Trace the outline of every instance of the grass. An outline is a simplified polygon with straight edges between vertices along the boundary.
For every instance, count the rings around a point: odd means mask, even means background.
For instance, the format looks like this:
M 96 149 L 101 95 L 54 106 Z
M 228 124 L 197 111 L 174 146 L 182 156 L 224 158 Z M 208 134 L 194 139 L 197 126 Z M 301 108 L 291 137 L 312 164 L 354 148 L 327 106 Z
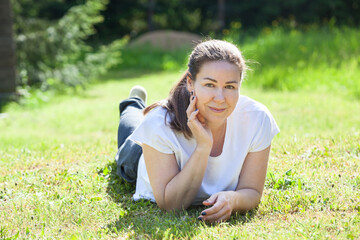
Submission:
M 165 97 L 174 81 L 180 77 L 181 72 L 164 72 L 137 76 L 112 73 L 111 80 L 90 86 L 88 90 L 72 95 L 53 96 L 50 101 L 24 105 L 11 104 L 7 106 L 6 113 L 0 120 L 0 239 L 60 239 L 159 238 L 232 239 L 243 238 L 256 239 L 260 238 L 269 239 L 360 239 L 360 115 L 355 113 L 360 107 L 360 102 L 340 93 L 321 91 L 299 91 L 293 92 L 266 91 L 252 87 L 251 79 L 244 83 L 242 93 L 266 104 L 275 117 L 282 132 L 274 139 L 265 190 L 260 207 L 246 214 L 233 216 L 228 223 L 206 225 L 195 220 L 202 208 L 194 208 L 175 214 L 162 212 L 153 204 L 147 201 L 133 202 L 131 198 L 135 186 L 122 182 L 115 174 L 114 158 L 116 151 L 116 135 L 118 120 L 118 102 L 127 96 L 131 85 L 140 84 L 148 88 L 150 103 Z M 30 102 L 45 96 L 40 95 L 29 98 Z
M 360 52 L 360 46 L 357 42 L 360 37 L 360 30 L 345 27 L 339 28 L 311 28 L 306 31 L 300 31 L 295 29 L 287 30 L 280 28 L 266 28 L 260 35 L 255 38 L 248 38 L 243 43 L 242 49 L 247 57 L 259 63 L 253 65 L 254 70 L 253 75 L 253 86 L 261 86 L 266 89 L 289 90 L 323 90 L 349 94 L 356 98 L 360 99 L 360 85 L 357 79 L 360 73 L 359 68 L 360 60 L 359 56 Z
M 226 38 L 238 42 L 245 56 L 253 60 L 251 66 L 254 70 L 243 84 L 242 93 L 266 104 L 275 117 L 282 132 L 274 139 L 263 198 L 258 208 L 244 215 L 234 215 L 229 222 L 215 225 L 206 225 L 196 220 L 203 207 L 195 207 L 177 214 L 161 212 L 155 204 L 146 201 L 134 202 L 130 199 L 134 191 L 134 186 L 121 181 L 115 174 L 116 135 L 118 120 L 118 102 L 127 96 L 130 88 L 137 83 L 149 89 L 149 103 L 165 98 L 172 85 L 182 74 L 179 70 L 186 60 L 186 51 L 173 52 L 165 55 L 157 49 L 124 50 L 122 69 L 108 74 L 105 81 L 91 85 L 87 90 L 57 94 L 52 92 L 26 91 L 21 103 L 6 105 L 5 114 L 0 114 L 0 239 L 63 239 L 156 238 L 235 239 L 239 238 L 262 239 L 360 239 L 360 117 L 358 113 L 360 108 L 359 59 L 360 49 L 357 43 L 360 36 L 360 30 L 348 28 L 319 28 L 313 27 L 305 31 L 285 30 L 279 27 L 267 28 L 256 37 L 244 36 L 237 30 L 231 30 Z M 162 73 L 153 71 L 168 70 Z
M 302 90 L 315 90 L 325 92 L 331 91 L 340 94 L 347 95 L 355 99 L 360 99 L 360 83 L 357 79 L 360 74 L 360 47 L 358 43 L 360 38 L 360 29 L 345 27 L 321 27 L 314 25 L 303 29 L 278 27 L 266 28 L 255 36 L 249 34 L 238 28 L 227 30 L 224 38 L 235 43 L 239 46 L 253 71 L 249 72 L 250 85 L 256 88 L 260 87 L 267 90 L 293 91 Z M 128 69 L 173 70 L 182 69 L 187 63 L 187 57 L 192 50 L 182 50 L 164 53 L 164 51 L 148 47 L 141 48 L 125 48 L 122 53 L 124 61 L 120 65 L 121 70 Z

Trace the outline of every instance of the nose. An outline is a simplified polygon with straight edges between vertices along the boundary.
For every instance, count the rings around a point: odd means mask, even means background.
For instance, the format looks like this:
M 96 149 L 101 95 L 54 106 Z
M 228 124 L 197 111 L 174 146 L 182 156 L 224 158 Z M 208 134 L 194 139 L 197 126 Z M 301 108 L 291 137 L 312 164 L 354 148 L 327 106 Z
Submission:
M 220 103 L 225 101 L 225 99 L 223 91 L 221 88 L 220 88 L 216 89 L 216 91 L 213 99 L 215 100 L 213 101 Z

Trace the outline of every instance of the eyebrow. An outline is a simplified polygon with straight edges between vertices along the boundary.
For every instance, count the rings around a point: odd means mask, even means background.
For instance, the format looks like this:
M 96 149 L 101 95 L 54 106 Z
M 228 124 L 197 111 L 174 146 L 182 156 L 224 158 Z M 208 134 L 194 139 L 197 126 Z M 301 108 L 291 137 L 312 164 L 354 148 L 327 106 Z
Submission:
M 218 83 L 216 82 L 218 81 L 209 77 L 206 77 L 202 79 L 213 81 L 212 82 Z M 238 81 L 237 80 L 234 80 L 226 82 L 226 84 L 234 84 L 232 83 L 238 84 Z

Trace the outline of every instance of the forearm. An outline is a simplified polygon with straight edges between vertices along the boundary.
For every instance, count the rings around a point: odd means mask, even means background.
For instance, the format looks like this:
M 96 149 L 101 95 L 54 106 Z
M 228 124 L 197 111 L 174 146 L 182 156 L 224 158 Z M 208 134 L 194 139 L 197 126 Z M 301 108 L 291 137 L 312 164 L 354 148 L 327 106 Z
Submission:
M 245 189 L 240 189 L 236 191 L 234 191 L 234 195 L 232 204 L 232 208 L 233 212 L 245 212 L 257 207 L 260 202 L 261 198 L 261 193 L 254 189 L 248 188 L 243 188 Z
M 207 164 L 208 159 L 211 149 L 207 148 L 197 147 L 182 170 L 167 184 L 165 189 L 164 196 L 164 206 L 160 206 L 164 209 L 168 211 L 179 210 L 185 209 L 190 206 L 198 191 L 201 185 L 205 172 Z

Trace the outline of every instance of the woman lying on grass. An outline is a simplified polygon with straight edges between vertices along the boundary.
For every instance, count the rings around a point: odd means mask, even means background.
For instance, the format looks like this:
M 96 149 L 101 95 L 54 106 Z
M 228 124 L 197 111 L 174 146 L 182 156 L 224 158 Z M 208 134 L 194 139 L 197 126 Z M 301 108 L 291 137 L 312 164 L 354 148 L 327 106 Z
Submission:
M 230 43 L 218 40 L 210 40 L 197 45 L 190 56 L 187 71 L 171 91 L 168 99 L 145 107 L 146 91 L 141 87 L 134 87 L 130 93 L 130 97 L 120 103 L 120 121 L 118 135 L 118 145 L 119 149 L 116 159 L 118 166 L 118 174 L 129 182 L 136 182 L 135 200 L 146 199 L 156 202 L 161 209 L 168 211 L 187 209 L 190 205 L 206 205 L 206 209 L 202 211 L 198 219 L 209 222 L 227 221 L 233 212 L 244 212 L 252 209 L 259 204 L 263 191 L 272 138 L 280 131 L 277 124 L 265 106 L 239 93 L 241 84 L 246 68 L 245 61 L 237 47 Z

